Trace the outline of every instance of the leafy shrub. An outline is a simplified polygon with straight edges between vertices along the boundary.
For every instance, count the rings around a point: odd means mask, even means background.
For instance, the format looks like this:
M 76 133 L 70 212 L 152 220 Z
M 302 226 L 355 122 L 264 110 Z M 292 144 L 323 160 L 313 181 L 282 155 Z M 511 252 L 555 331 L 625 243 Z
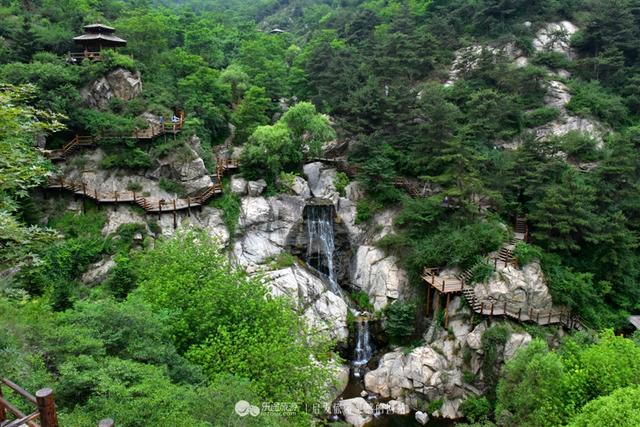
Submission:
M 135 61 L 131 56 L 121 54 L 114 50 L 110 49 L 106 49 L 101 52 L 102 61 L 107 69 L 110 70 L 117 68 L 124 68 L 130 71 L 135 72 L 137 69 Z
M 129 191 L 137 192 L 141 192 L 143 189 L 142 185 L 137 181 L 132 181 L 132 180 L 127 183 L 126 189 Z
M 216 198 L 211 202 L 212 206 L 222 210 L 223 216 L 222 214 L 223 220 L 231 236 L 234 235 L 240 216 L 241 202 L 239 196 L 226 188 L 222 196 Z
M 134 266 L 129 256 L 122 252 L 117 254 L 114 258 L 116 264 L 112 269 L 105 283 L 107 287 L 117 299 L 124 299 L 135 286 L 136 282 L 136 275 L 134 270 Z
M 552 121 L 559 117 L 559 111 L 557 108 L 549 107 L 541 107 L 527 112 L 526 111 L 524 119 L 526 127 L 535 127 L 543 125 Z
M 351 299 L 355 302 L 356 306 L 362 310 L 370 312 L 374 312 L 374 306 L 370 301 L 369 296 L 366 292 L 362 291 L 358 291 L 350 294 Z
M 356 205 L 356 215 L 355 224 L 362 224 L 367 222 L 373 218 L 374 214 L 382 208 L 381 204 L 375 201 L 370 199 L 365 198 L 358 201 Z
M 486 330 L 482 335 L 481 342 L 484 355 L 482 367 L 483 377 L 485 384 L 489 388 L 488 397 L 491 399 L 495 398 L 495 388 L 498 382 L 499 377 L 498 354 L 504 347 L 510 334 L 509 329 L 503 325 L 496 325 Z
M 100 166 L 104 169 L 124 168 L 127 169 L 146 169 L 152 166 L 152 160 L 146 152 L 138 148 L 121 148 L 117 153 L 111 154 L 107 154 L 101 161 Z
M 272 269 L 277 270 L 286 268 L 294 266 L 297 258 L 289 252 L 283 252 L 267 259 L 266 262 Z
M 593 161 L 598 160 L 600 156 L 597 149 L 597 141 L 589 135 L 581 132 L 571 132 L 558 139 L 562 149 L 570 160 L 579 161 Z
M 489 279 L 493 273 L 493 265 L 489 261 L 482 258 L 472 267 L 472 275 L 470 279 L 471 283 L 483 283 Z
M 628 110 L 622 98 L 609 92 L 601 86 L 599 82 L 593 81 L 587 83 L 577 80 L 573 80 L 570 85 L 573 93 L 572 97 L 566 108 L 582 116 L 592 116 L 602 120 L 615 127 L 629 123 L 630 118 Z
M 427 407 L 426 412 L 426 413 L 431 414 L 441 408 L 445 400 L 441 399 L 436 399 L 438 400 L 431 401 Z
M 536 53 L 533 57 L 531 61 L 534 65 L 545 66 L 554 69 L 565 69 L 570 67 L 571 62 L 564 53 L 551 51 L 541 51 Z
M 151 251 L 144 253 L 139 261 L 139 284 L 136 294 L 149 302 L 155 311 L 167 314 L 166 321 L 178 350 L 190 360 L 200 365 L 211 380 L 224 372 L 249 379 L 262 398 L 271 401 L 284 401 L 312 402 L 321 397 L 328 374 L 314 362 L 313 354 L 326 354 L 328 347 L 316 340 L 314 348 L 305 335 L 304 320 L 295 313 L 286 299 L 269 297 L 269 289 L 258 279 L 248 277 L 243 270 L 233 268 L 227 257 L 220 249 L 215 241 L 204 232 L 180 232 L 171 239 L 159 240 Z
M 386 318 L 385 327 L 385 331 L 389 336 L 392 343 L 400 344 L 405 343 L 407 339 L 413 335 L 415 328 L 415 324 L 416 308 L 415 304 L 400 302 L 402 301 L 395 301 L 384 309 L 384 314 Z
M 489 402 L 486 397 L 473 395 L 471 396 L 461 404 L 461 409 L 467 419 L 468 419 L 472 422 L 483 422 L 487 420 L 489 415 L 490 407 Z
M 163 177 L 161 177 L 159 181 L 159 187 L 169 193 L 175 194 L 179 196 L 186 194 L 186 188 L 182 183 Z
M 346 195 L 345 190 L 346 187 L 349 183 L 349 178 L 347 174 L 343 172 L 337 172 L 333 182 L 336 189 L 340 195 L 344 197 Z
M 294 172 L 286 172 L 282 171 L 279 175 L 278 182 L 279 187 L 283 190 L 289 192 L 293 187 L 295 183 L 295 179 L 298 175 Z
M 522 267 L 535 261 L 540 260 L 542 255 L 542 251 L 539 247 L 532 245 L 526 243 L 521 241 L 518 241 L 515 246 L 513 253 L 518 263 L 518 265 Z

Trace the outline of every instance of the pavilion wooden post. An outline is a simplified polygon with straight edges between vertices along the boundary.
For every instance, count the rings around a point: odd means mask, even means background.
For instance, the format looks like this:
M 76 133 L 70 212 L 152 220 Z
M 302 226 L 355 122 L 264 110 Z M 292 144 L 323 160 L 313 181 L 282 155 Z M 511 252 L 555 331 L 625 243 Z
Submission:
M 176 205 L 176 201 L 174 197 L 173 202 L 173 228 L 176 229 L 177 227 L 177 218 Z
M 53 392 L 51 388 L 44 388 L 36 391 L 36 399 L 38 408 L 40 415 L 40 423 L 41 427 L 58 427 L 58 424 Z
M 113 419 L 104 419 L 99 422 L 98 427 L 115 427 L 115 423 Z
M 450 293 L 447 293 L 446 296 L 445 318 L 445 322 L 444 326 L 446 330 L 448 327 L 449 307 L 450 297 Z

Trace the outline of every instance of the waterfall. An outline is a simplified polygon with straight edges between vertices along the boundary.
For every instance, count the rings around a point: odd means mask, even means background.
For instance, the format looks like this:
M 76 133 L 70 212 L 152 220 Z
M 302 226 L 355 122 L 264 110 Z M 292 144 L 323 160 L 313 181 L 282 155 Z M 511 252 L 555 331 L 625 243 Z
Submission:
M 357 321 L 357 334 L 355 350 L 355 357 L 352 364 L 357 367 L 365 365 L 371 358 L 373 351 L 369 329 L 369 323 L 366 318 L 362 318 Z
M 307 248 L 307 262 L 327 277 L 332 291 L 339 295 L 340 291 L 335 275 L 334 266 L 334 258 L 335 246 L 334 237 L 333 206 L 329 205 L 309 205 L 307 208 L 307 227 L 309 242 Z

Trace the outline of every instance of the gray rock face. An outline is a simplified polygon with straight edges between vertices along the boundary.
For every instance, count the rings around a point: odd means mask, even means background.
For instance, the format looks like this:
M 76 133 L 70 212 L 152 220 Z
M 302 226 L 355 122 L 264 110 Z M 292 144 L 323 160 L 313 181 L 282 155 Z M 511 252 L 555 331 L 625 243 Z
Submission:
M 311 328 L 318 333 L 326 334 L 333 339 L 344 341 L 348 335 L 348 330 L 346 321 L 348 308 L 344 300 L 330 291 L 323 281 L 302 266 L 296 264 L 291 267 L 279 270 L 267 272 L 264 274 L 269 280 L 267 284 L 274 296 L 286 296 L 291 299 L 297 311 L 301 313 Z
M 142 81 L 139 73 L 133 73 L 123 68 L 119 68 L 94 81 L 81 90 L 81 95 L 86 104 L 91 108 L 102 109 L 106 109 L 109 103 L 112 98 L 118 98 L 126 101 L 130 100 L 139 95 L 142 91 Z
M 419 411 L 418 410 L 415 414 L 415 418 L 418 423 L 422 425 L 426 425 L 427 424 L 429 420 L 429 416 L 425 412 Z
M 242 177 L 238 175 L 234 175 L 231 177 L 230 184 L 230 188 L 232 192 L 241 196 L 246 194 L 247 188 L 247 180 Z
M 538 31 L 534 40 L 533 41 L 533 46 L 536 51 L 542 51 L 562 53 L 573 59 L 575 55 L 570 46 L 570 37 L 579 30 L 573 23 L 566 21 L 562 21 L 560 22 L 550 23 L 546 25 Z
M 307 177 L 308 184 L 313 197 L 332 200 L 331 201 L 336 205 L 340 196 L 334 185 L 334 179 L 337 173 L 335 168 L 330 168 L 326 166 L 321 162 L 315 162 L 304 165 L 303 168 L 304 173 Z
M 362 427 L 373 419 L 373 409 L 367 401 L 361 397 L 351 399 L 347 399 L 339 401 L 339 406 L 342 414 L 347 422 L 348 423 L 355 427 Z
M 184 185 L 188 194 L 211 186 L 212 182 L 203 160 L 193 148 L 191 145 L 185 145 L 162 159 L 158 160 L 158 167 L 147 175 L 155 179 L 165 178 L 177 181 Z
M 263 263 L 267 258 L 277 255 L 287 249 L 289 243 L 288 238 L 293 229 L 302 223 L 305 203 L 303 198 L 285 195 L 279 195 L 275 197 L 268 198 L 260 197 L 244 197 L 241 202 L 241 212 L 239 220 L 238 235 L 233 248 L 233 256 L 237 263 L 250 271 L 255 271 L 258 265 Z
M 89 266 L 86 272 L 82 275 L 81 280 L 84 284 L 90 285 L 94 285 L 103 282 L 108 277 L 110 270 L 116 265 L 112 257 L 106 257 L 95 263 Z
M 400 297 L 401 292 L 408 286 L 408 279 L 405 271 L 398 266 L 398 260 L 393 256 L 386 256 L 382 250 L 372 246 L 363 245 L 358 247 L 355 255 L 352 261 L 351 276 L 351 281 L 353 285 L 367 293 L 376 310 L 383 308 L 390 302 Z
M 511 310 L 522 308 L 523 312 L 527 312 L 530 308 L 534 310 L 547 310 L 552 308 L 552 300 L 541 269 L 539 263 L 535 262 L 527 265 L 520 269 L 510 266 L 493 274 L 491 278 L 485 283 L 480 283 L 476 285 L 474 289 L 476 296 L 479 300 L 490 301 L 497 303 L 507 303 Z
M 511 359 L 516 353 L 520 348 L 525 347 L 531 342 L 532 338 L 528 333 L 512 333 L 509 337 L 505 345 L 504 352 L 504 360 L 507 361 Z
M 257 181 L 249 181 L 247 184 L 247 192 L 248 196 L 252 197 L 256 197 L 260 195 L 266 189 L 267 185 L 266 181 L 263 179 L 261 179 Z
M 311 192 L 308 185 L 307 181 L 303 178 L 299 176 L 295 176 L 293 179 L 293 182 L 284 182 L 278 177 L 277 183 L 278 187 L 283 191 L 288 192 L 291 194 L 301 197 L 305 200 L 311 198 Z

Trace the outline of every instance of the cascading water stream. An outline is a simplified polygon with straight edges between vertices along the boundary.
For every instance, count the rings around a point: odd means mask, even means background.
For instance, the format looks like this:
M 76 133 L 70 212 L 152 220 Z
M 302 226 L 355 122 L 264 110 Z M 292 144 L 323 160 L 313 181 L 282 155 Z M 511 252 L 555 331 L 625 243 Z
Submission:
M 307 261 L 327 277 L 332 291 L 336 294 L 340 295 L 340 289 L 335 276 L 334 265 L 334 258 L 335 246 L 334 237 L 333 206 L 311 205 L 307 207 L 307 227 L 309 242 L 307 248 Z
M 355 351 L 355 357 L 352 364 L 356 367 L 364 366 L 372 358 L 373 351 L 369 329 L 369 324 L 368 320 L 363 318 L 357 321 L 357 333 Z

